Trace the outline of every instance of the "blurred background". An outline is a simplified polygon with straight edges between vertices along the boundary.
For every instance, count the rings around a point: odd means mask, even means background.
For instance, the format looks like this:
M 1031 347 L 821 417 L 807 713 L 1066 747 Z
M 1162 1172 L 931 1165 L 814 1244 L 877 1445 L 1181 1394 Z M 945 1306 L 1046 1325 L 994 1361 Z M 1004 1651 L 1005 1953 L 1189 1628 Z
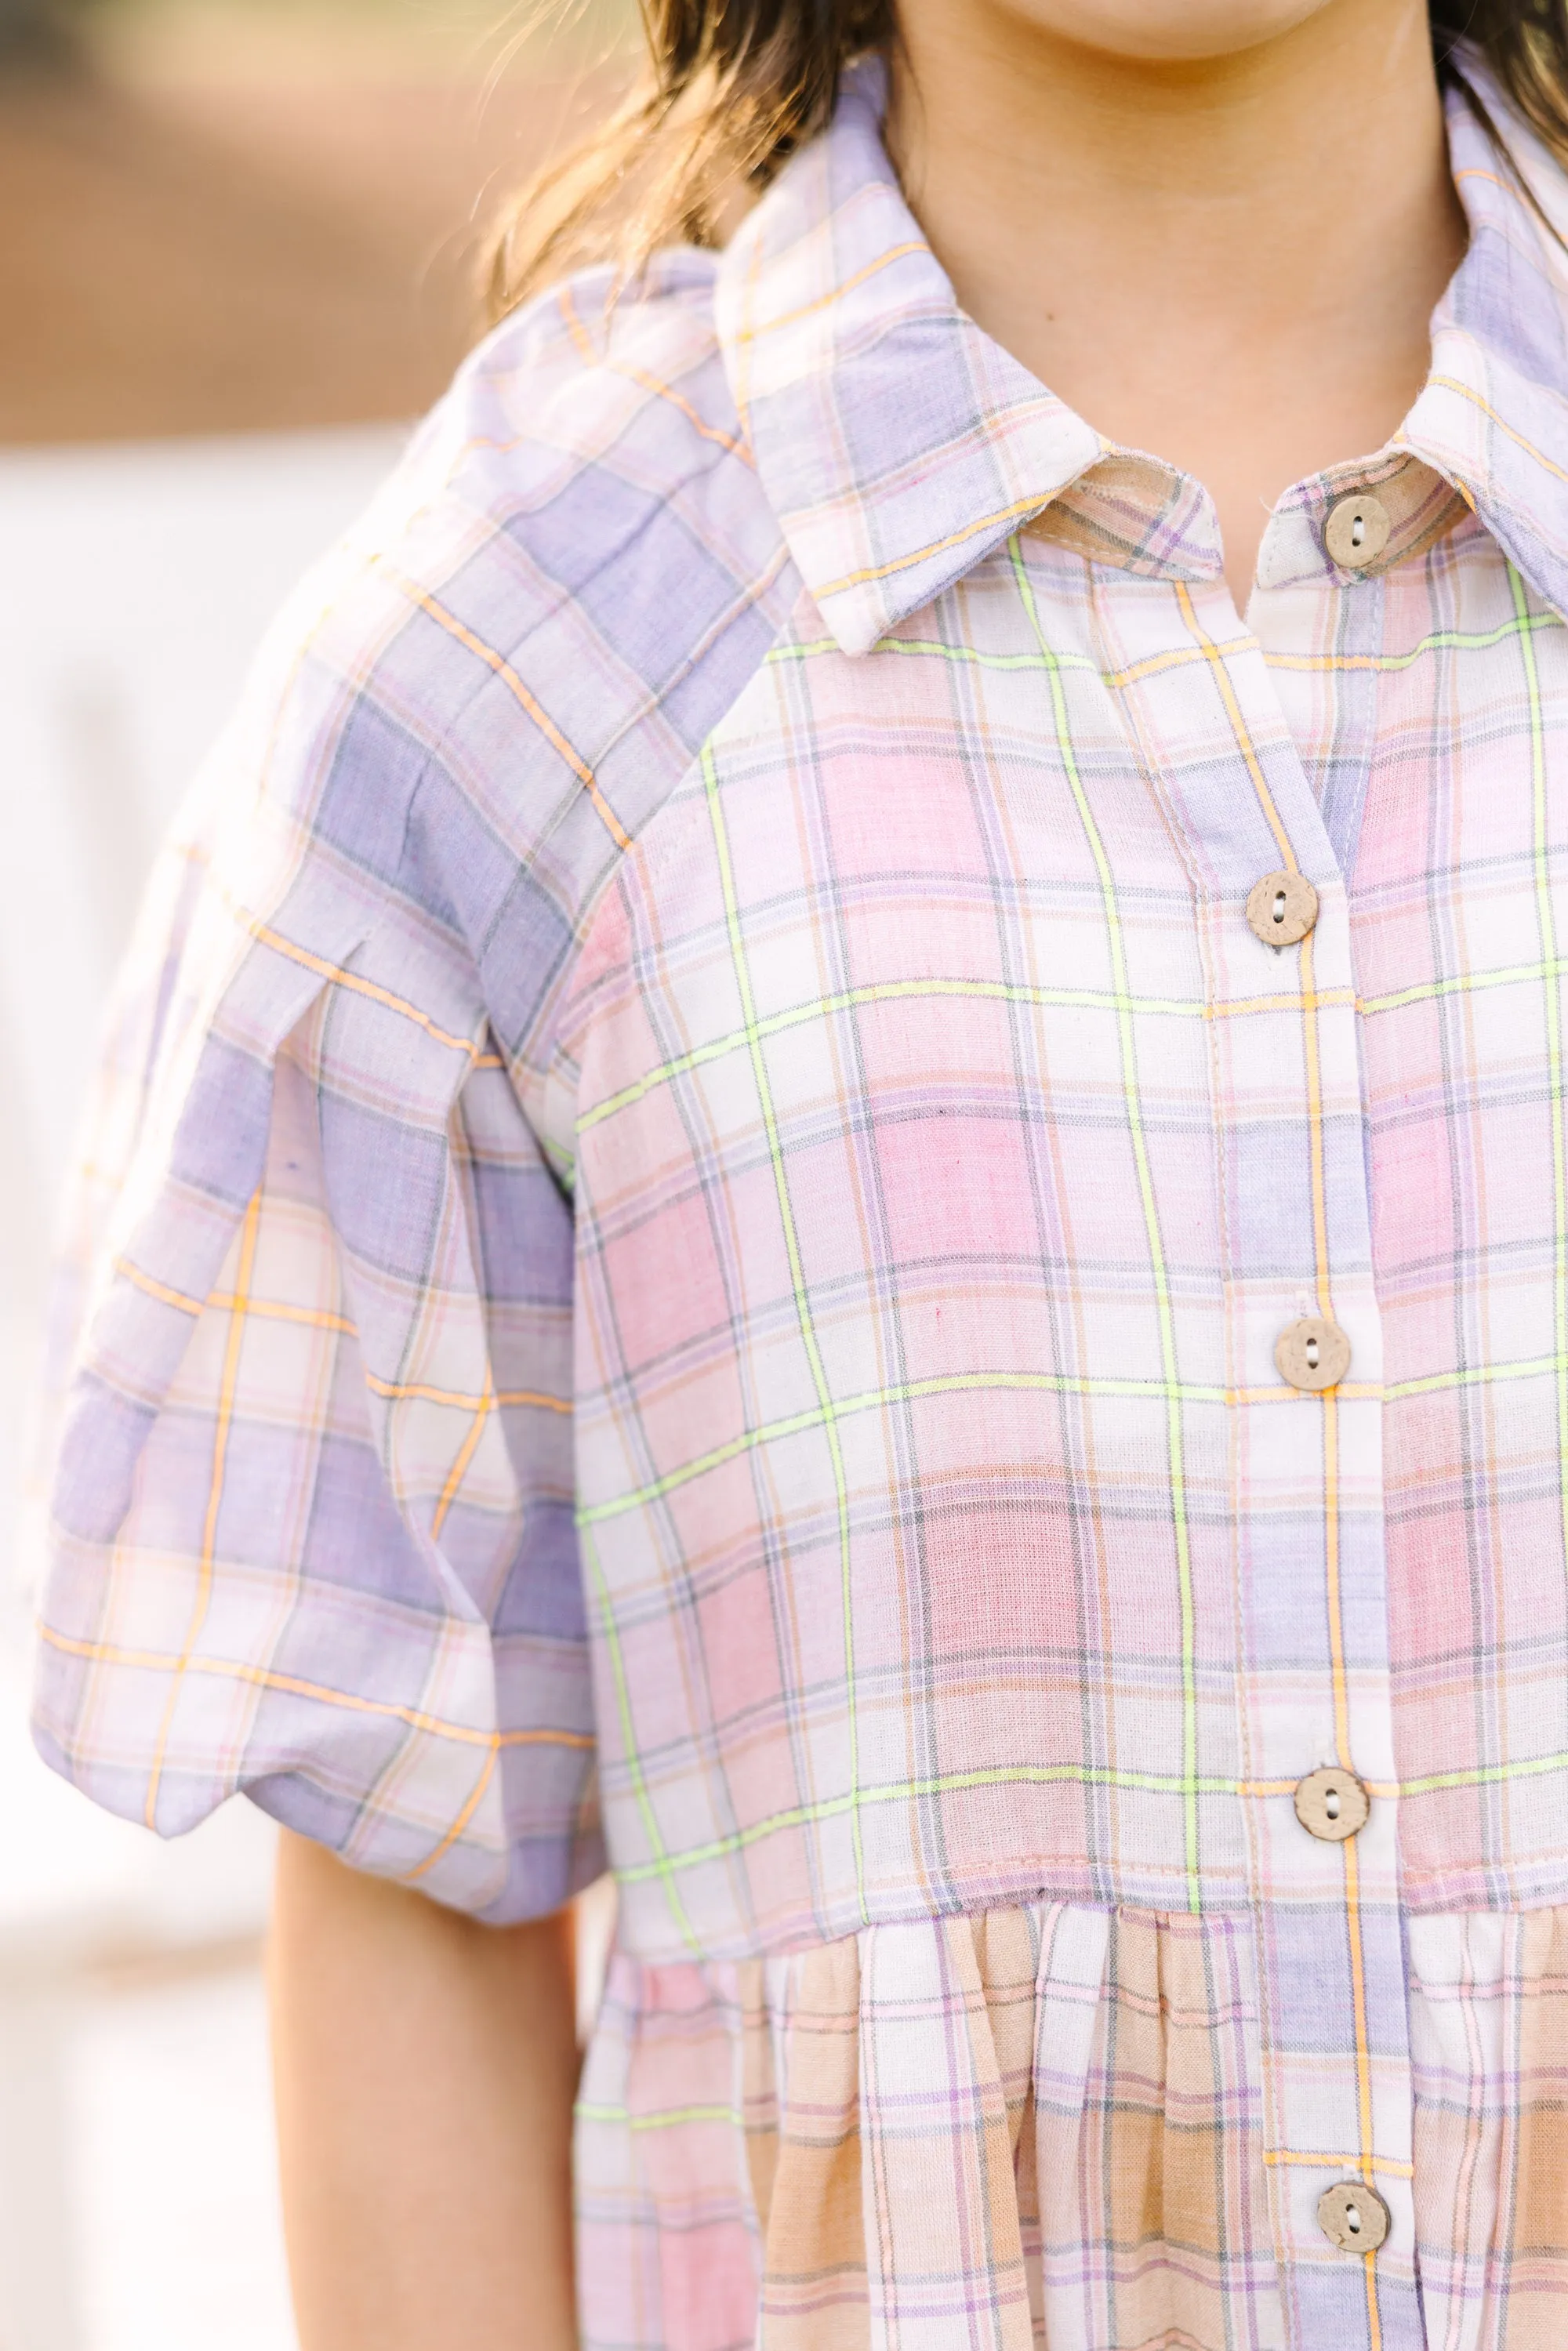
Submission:
M 97 1814 L 36 1762 L 26 1732 L 28 1614 L 18 1529 L 52 1228 L 107 987 L 158 837 L 234 697 L 259 632 L 296 578 L 354 517 L 476 333 L 479 259 L 497 208 L 538 162 L 608 109 L 632 69 L 630 0 L 601 0 L 553 22 L 501 21 L 491 0 L 0 0 L 0 2351 L 293 2351 L 276 2199 L 260 1961 L 271 1857 L 268 1823 L 241 1802 L 175 1846 Z

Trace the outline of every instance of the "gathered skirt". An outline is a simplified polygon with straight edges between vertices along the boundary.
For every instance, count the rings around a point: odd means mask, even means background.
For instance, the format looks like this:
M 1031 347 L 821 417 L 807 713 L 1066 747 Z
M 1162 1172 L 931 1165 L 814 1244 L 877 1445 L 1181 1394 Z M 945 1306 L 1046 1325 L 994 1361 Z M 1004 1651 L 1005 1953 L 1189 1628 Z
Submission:
M 788 1956 L 726 1964 L 647 1962 L 613 1951 L 581 2086 L 577 2155 L 582 2337 L 586 2351 L 1286 2351 L 1303 2341 L 1275 2250 L 1278 2199 L 1321 2186 L 1327 2151 L 1277 2147 L 1269 2130 L 1259 2043 L 1253 1920 L 1244 1916 L 1172 1916 L 1051 1904 L 890 1925 Z M 1400 2274 L 1430 2351 L 1562 2351 L 1568 2343 L 1568 1909 L 1410 1917 L 1407 1920 L 1414 2159 L 1377 2188 L 1410 2220 L 1377 2258 L 1385 2279 Z

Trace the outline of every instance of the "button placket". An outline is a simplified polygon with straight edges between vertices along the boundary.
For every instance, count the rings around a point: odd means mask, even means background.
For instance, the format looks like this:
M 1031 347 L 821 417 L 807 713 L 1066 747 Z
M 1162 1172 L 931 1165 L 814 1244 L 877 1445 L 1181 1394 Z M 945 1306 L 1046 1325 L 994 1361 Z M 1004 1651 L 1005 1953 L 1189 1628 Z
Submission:
M 1385 2351 L 1421 2342 L 1407 2215 L 1411 2112 L 1392 1801 L 1370 1801 L 1362 1779 L 1322 1760 L 1342 1756 L 1375 1787 L 1393 1782 L 1392 1729 L 1381 1603 L 1380 1347 L 1360 1133 L 1363 1108 L 1345 897 L 1310 783 L 1260 651 L 1248 647 L 1208 660 L 1238 744 L 1234 768 L 1213 753 L 1207 810 L 1184 778 L 1183 799 L 1230 886 L 1226 927 L 1214 947 L 1216 1106 L 1228 1190 L 1226 1246 L 1239 1383 L 1236 1502 L 1245 1659 L 1240 1685 L 1246 1779 L 1258 1789 L 1255 1839 L 1265 2144 L 1291 2351 L 1369 2342 L 1369 2274 Z M 1347 2175 L 1387 2172 L 1395 2228 L 1375 2265 L 1342 2259 L 1325 2243 L 1316 2205 L 1336 2175 L 1313 2168 L 1320 2159 Z M 1293 1798 L 1320 1796 L 1320 1833 L 1304 1824 Z M 1355 1613 L 1339 1601 L 1353 1561 Z M 1326 1767 L 1333 1789 L 1302 1786 Z M 1281 1409 L 1283 1387 L 1296 1387 L 1295 1409 Z M 1218 615 L 1207 632 L 1213 649 L 1225 633 Z M 1258 941 L 1291 950 L 1260 956 Z

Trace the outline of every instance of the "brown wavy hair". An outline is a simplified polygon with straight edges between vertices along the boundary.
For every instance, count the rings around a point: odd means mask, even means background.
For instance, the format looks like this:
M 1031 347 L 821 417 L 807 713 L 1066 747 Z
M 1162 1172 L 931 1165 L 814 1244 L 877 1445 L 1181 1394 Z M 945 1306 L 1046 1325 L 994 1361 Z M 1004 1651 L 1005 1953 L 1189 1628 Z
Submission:
M 853 56 L 889 44 L 894 36 L 894 0 L 639 0 L 648 60 L 641 81 L 601 131 L 522 191 L 493 250 L 487 288 L 489 315 L 497 319 L 566 271 L 589 260 L 615 259 L 629 272 L 663 244 L 719 244 L 737 189 L 762 190 L 792 151 L 826 126 L 841 69 Z M 1568 164 L 1568 0 L 1428 0 L 1439 78 L 1454 78 L 1456 44 L 1468 40 L 1484 56 L 1500 86 L 1552 150 Z

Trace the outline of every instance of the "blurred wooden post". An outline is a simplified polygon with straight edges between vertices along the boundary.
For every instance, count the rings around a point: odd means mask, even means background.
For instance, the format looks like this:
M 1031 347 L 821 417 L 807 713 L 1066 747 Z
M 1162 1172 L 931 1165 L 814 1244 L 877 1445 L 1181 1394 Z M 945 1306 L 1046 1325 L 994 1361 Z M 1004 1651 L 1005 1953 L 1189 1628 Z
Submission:
M 83 2273 L 73 2179 L 71 2100 L 68 2062 L 70 2031 L 69 1998 L 61 1985 L 11 1980 L 0 1970 L 0 2343 L 6 2351 L 83 2351 L 87 2337 L 78 2288 Z

